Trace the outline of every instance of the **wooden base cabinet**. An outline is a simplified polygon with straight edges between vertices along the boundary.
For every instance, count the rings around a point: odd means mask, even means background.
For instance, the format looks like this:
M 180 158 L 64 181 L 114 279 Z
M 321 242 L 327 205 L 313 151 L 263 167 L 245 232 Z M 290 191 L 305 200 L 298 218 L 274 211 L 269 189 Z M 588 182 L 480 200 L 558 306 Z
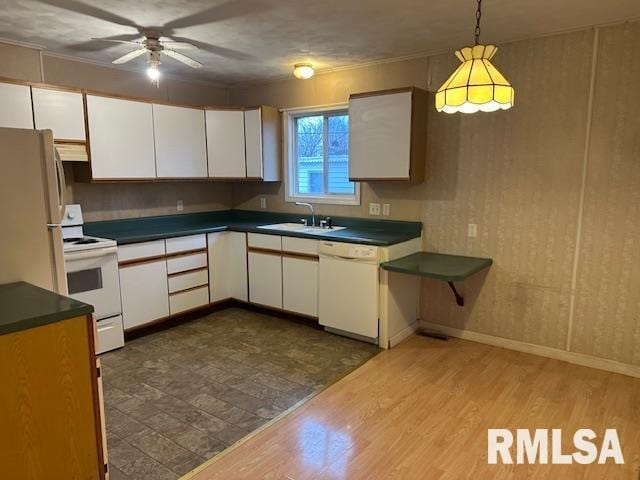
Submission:
M 93 336 L 93 321 L 91 317 L 75 317 L 46 325 L 0 336 L 0 432 L 0 478 L 15 480 L 36 480 L 40 479 L 63 480 L 71 479 L 94 480 L 104 479 L 106 474 L 106 459 L 103 452 L 103 437 L 99 390 Z

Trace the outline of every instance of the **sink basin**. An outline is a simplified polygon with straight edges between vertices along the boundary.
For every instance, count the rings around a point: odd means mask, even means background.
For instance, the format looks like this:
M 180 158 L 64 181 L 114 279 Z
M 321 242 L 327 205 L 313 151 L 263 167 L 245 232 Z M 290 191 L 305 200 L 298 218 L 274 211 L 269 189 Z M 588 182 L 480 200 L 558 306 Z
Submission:
M 274 224 L 259 226 L 257 228 L 269 230 L 284 231 L 306 233 L 311 234 L 315 234 L 319 235 L 326 234 L 340 230 L 346 229 L 346 227 L 335 226 L 330 229 L 316 226 L 317 227 L 307 226 L 300 223 L 283 223 L 279 224 Z

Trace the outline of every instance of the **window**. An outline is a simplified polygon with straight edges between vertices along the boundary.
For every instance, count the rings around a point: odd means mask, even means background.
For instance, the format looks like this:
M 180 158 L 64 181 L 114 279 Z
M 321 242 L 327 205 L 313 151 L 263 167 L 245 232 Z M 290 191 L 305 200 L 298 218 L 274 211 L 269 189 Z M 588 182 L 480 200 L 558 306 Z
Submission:
M 359 184 L 349 181 L 348 175 L 349 157 L 349 122 L 348 111 L 342 106 L 334 108 L 294 110 L 285 112 L 286 172 L 287 201 L 307 201 L 319 203 L 350 204 L 359 205 Z

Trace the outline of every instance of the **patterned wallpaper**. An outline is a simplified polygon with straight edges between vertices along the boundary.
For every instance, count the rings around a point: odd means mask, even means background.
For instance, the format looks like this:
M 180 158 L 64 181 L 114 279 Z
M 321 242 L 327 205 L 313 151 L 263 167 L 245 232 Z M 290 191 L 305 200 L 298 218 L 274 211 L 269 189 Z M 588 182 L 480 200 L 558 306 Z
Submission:
M 424 281 L 421 318 L 435 323 L 546 346 L 582 353 L 640 366 L 640 124 L 637 113 L 640 103 L 638 52 L 640 48 L 640 22 L 600 29 L 592 119 L 587 115 L 595 31 L 587 31 L 515 43 L 500 48 L 494 61 L 516 87 L 516 106 L 512 110 L 493 115 L 431 119 L 429 134 L 431 170 L 439 173 L 426 185 L 429 198 L 422 204 L 427 248 L 434 251 L 492 257 L 495 263 L 489 272 L 461 284 L 470 304 L 462 309 L 456 306 L 445 283 Z M 439 83 L 453 64 L 444 56 L 431 59 L 433 83 Z M 574 315 L 570 315 L 574 258 L 578 254 Z M 582 224 L 577 232 L 581 209 L 580 196 L 586 157 L 587 161 Z M 465 223 L 479 224 L 478 239 L 467 238 Z M 585 156 L 585 146 L 588 120 L 592 122 L 591 139 Z
M 640 109 L 640 64 L 637 59 L 640 48 L 640 22 L 601 30 L 600 37 L 591 141 L 588 161 L 583 224 L 580 249 L 575 313 L 571 340 L 572 350 L 640 366 L 640 123 L 638 114 Z

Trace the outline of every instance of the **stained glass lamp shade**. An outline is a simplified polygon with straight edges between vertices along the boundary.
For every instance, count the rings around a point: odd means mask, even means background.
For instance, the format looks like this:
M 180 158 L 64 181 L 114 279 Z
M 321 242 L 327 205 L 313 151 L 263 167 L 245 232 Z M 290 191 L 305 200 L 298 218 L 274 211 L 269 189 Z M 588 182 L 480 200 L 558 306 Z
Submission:
M 437 92 L 435 100 L 436 108 L 439 112 L 452 113 L 474 113 L 479 111 L 488 112 L 510 109 L 514 103 L 514 89 L 506 79 L 493 65 L 490 60 L 495 54 L 498 48 L 493 45 L 478 45 L 467 47 L 455 52 L 456 56 L 462 63 Z

